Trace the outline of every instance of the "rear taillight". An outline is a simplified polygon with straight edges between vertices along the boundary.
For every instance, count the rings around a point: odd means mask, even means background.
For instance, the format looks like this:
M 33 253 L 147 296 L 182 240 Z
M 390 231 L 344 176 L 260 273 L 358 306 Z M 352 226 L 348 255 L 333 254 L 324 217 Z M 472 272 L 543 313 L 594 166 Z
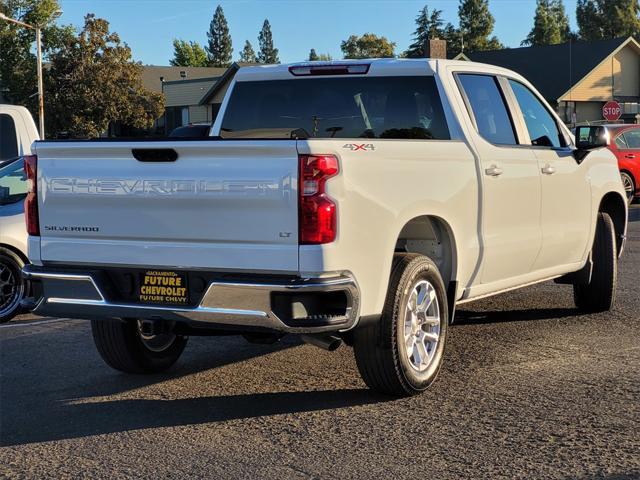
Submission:
M 27 231 L 30 236 L 40 236 L 37 191 L 37 155 L 26 155 L 24 158 L 24 166 L 28 183 L 28 193 L 25 202 L 25 215 Z
M 333 242 L 336 238 L 337 228 L 337 208 L 335 203 L 325 192 L 325 184 L 328 179 L 338 174 L 339 170 L 338 159 L 332 155 L 299 155 L 300 168 L 299 177 L 299 244 L 321 244 Z

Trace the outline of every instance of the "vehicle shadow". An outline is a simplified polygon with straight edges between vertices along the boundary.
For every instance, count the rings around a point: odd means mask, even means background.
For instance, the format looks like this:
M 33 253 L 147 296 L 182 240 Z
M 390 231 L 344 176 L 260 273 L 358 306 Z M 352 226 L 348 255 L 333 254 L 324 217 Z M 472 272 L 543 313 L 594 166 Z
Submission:
M 244 395 L 214 396 L 178 399 L 130 399 L 84 403 L 69 400 L 52 404 L 46 412 L 46 419 L 40 419 L 40 428 L 13 421 L 9 418 L 3 420 L 0 447 L 73 438 L 151 428 L 192 425 L 258 417 L 345 408 L 387 401 L 392 398 L 372 393 L 366 389 L 344 389 L 338 390 L 257 393 Z
M 640 204 L 637 204 L 637 205 L 629 207 L 628 216 L 628 221 L 631 222 L 635 222 L 640 221 Z
M 12 345 L 13 339 L 3 340 L 2 361 L 9 362 L 9 356 L 14 359 L 13 364 L 5 363 L 0 376 L 0 447 L 130 431 L 138 429 L 213 423 L 239 419 L 343 408 L 389 400 L 389 397 L 379 396 L 364 388 L 309 391 L 282 391 L 185 398 L 134 398 L 131 392 L 165 382 L 180 381 L 184 377 L 255 359 L 302 345 L 301 341 L 295 337 L 288 337 L 273 345 L 252 345 L 237 337 L 221 337 L 218 343 L 203 342 L 191 346 L 178 364 L 167 373 L 141 376 L 120 374 L 103 365 L 93 350 L 86 350 L 87 342 L 79 342 L 78 352 L 72 351 L 67 355 L 56 348 L 48 350 L 36 369 L 20 361 L 24 366 L 16 365 L 15 360 L 26 347 L 20 343 Z M 163 396 L 152 391 L 151 396 Z

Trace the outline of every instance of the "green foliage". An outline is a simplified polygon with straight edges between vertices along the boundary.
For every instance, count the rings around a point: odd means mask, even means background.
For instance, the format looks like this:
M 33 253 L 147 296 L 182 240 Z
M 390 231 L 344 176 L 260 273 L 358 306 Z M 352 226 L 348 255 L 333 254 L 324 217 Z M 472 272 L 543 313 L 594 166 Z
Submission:
M 38 115 L 37 98 L 37 81 L 35 47 L 35 31 L 4 20 L 0 20 L 0 96 L 13 103 L 27 106 L 36 120 Z M 11 18 L 33 25 L 39 25 L 42 30 L 42 40 L 43 56 L 45 60 L 62 45 L 67 38 L 75 34 L 72 26 L 59 26 L 55 24 L 54 13 L 60 10 L 59 3 L 55 0 L 1 0 L 0 5 L 0 12 Z
M 194 41 L 188 42 L 183 40 L 175 39 L 173 41 L 174 53 L 174 57 L 170 62 L 171 65 L 176 66 L 181 66 L 204 67 L 208 66 L 208 62 L 207 53 L 201 45 Z
M 311 48 L 309 56 L 307 61 L 331 61 L 332 59 L 331 55 L 329 54 L 317 54 L 315 49 Z
M 278 55 L 278 49 L 274 47 L 271 29 L 269 21 L 265 19 L 263 26 L 259 34 L 259 47 L 260 49 L 257 58 L 257 62 L 264 64 L 276 64 L 280 63 Z
M 341 42 L 341 49 L 345 59 L 385 58 L 394 57 L 395 42 L 390 42 L 386 37 L 377 35 L 370 33 L 366 33 L 361 36 L 352 35 L 346 40 Z
M 631 36 L 640 37 L 640 0 L 578 0 L 576 15 L 579 31 L 579 37 L 584 40 L 591 40 L 608 39 Z
M 246 40 L 244 47 L 240 55 L 239 61 L 245 63 L 257 63 L 257 60 L 255 52 L 249 40 Z
M 164 100 L 162 96 L 144 89 L 141 78 L 143 66 L 132 61 L 130 48 L 121 42 L 117 33 L 111 32 L 107 21 L 88 14 L 85 18 L 84 26 L 79 35 L 66 39 L 64 45 L 50 56 L 50 68 L 45 78 L 47 93 L 45 97 L 49 133 L 67 132 L 74 137 L 96 137 L 107 130 L 111 122 L 119 122 L 137 128 L 149 128 L 164 110 Z
M 435 38 L 445 39 L 445 28 L 453 28 L 450 23 L 445 27 L 441 10 L 433 9 L 430 14 L 426 5 L 420 12 L 415 21 L 416 25 L 416 29 L 413 35 L 414 41 L 404 53 L 403 56 L 409 58 L 422 58 L 426 56 L 424 48 L 428 41 Z
M 460 0 L 458 12 L 460 25 L 460 29 L 463 34 L 464 44 L 464 50 L 469 52 L 500 49 L 504 47 L 495 36 L 489 37 L 493 30 L 495 20 L 489 10 L 488 0 Z
M 534 20 L 534 25 L 528 36 L 521 44 L 525 46 L 554 45 L 568 41 L 571 35 L 568 16 L 567 17 L 562 0 L 537 0 L 537 5 Z
M 208 44 L 206 48 L 209 56 L 209 65 L 216 67 L 226 67 L 231 65 L 233 48 L 228 26 L 222 7 L 219 4 L 216 9 L 207 34 L 208 40 Z

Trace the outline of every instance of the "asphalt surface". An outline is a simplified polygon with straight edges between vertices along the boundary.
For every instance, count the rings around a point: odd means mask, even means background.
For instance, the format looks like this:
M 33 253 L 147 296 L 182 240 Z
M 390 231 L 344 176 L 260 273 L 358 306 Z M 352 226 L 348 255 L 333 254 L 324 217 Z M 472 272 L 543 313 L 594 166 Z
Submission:
M 640 478 L 640 205 L 632 208 L 628 247 L 621 263 L 616 310 L 603 315 L 579 316 L 573 305 L 570 287 L 548 283 L 463 306 L 450 333 L 444 368 L 435 384 L 423 395 L 409 399 L 393 400 L 368 392 L 358 375 L 351 350 L 345 346 L 332 354 L 289 338 L 275 346 L 252 346 L 240 338 L 192 338 L 179 364 L 166 375 L 128 376 L 112 371 L 101 361 L 93 345 L 88 322 L 75 320 L 44 321 L 26 316 L 0 328 L 0 477 L 26 478 L 385 478 L 500 478 L 625 479 Z

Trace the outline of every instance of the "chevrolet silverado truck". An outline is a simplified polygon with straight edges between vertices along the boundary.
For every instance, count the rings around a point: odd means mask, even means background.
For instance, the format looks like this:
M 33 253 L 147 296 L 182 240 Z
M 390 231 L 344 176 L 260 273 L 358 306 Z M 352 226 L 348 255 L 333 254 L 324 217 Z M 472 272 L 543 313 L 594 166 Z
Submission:
M 240 69 L 227 92 L 208 138 L 38 142 L 26 162 L 31 188 L 26 203 L 30 265 L 23 270 L 35 294 L 27 301 L 37 314 L 90 319 L 96 348 L 109 366 L 125 372 L 142 373 L 164 371 L 180 357 L 189 336 L 242 335 L 251 342 L 274 342 L 286 334 L 299 334 L 304 341 L 331 350 L 343 342 L 353 347 L 359 371 L 369 388 L 395 395 L 411 395 L 425 390 L 438 375 L 456 305 L 548 280 L 573 285 L 576 307 L 585 312 L 608 311 L 614 304 L 618 259 L 624 247 L 628 207 L 614 155 L 606 147 L 609 141 L 606 129 L 581 126 L 576 140 L 535 88 L 518 74 L 495 66 L 433 59 L 407 60 L 388 59 L 248 67 Z

